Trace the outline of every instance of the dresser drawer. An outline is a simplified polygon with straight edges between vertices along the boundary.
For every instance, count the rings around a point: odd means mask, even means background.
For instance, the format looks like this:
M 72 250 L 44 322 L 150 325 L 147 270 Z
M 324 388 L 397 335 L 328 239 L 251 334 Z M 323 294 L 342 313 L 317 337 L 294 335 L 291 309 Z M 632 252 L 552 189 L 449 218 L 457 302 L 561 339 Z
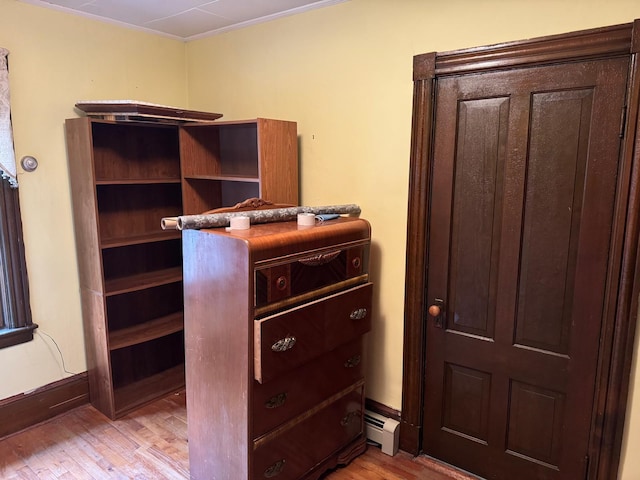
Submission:
M 347 388 L 363 378 L 362 353 L 363 340 L 360 336 L 356 341 L 343 345 L 332 351 L 290 372 L 263 384 L 255 383 L 253 399 L 253 437 L 258 437 L 320 403 L 327 398 Z
M 286 262 L 255 269 L 255 307 L 259 310 L 265 306 L 297 297 L 322 289 L 331 289 L 331 285 L 338 285 L 363 275 L 367 273 L 369 243 L 352 246 L 336 248 L 298 256 Z
M 323 298 L 266 318 L 254 321 L 254 376 L 258 382 L 263 383 L 283 373 L 294 369 L 301 365 L 359 337 L 371 329 L 371 306 L 372 284 L 368 283 Z
M 306 417 L 303 415 L 275 432 L 260 438 L 254 442 L 254 457 L 252 478 L 256 480 L 260 479 L 275 478 L 279 480 L 292 480 L 300 478 L 328 456 L 345 446 L 363 432 L 364 387 L 362 381 L 352 388 L 327 400 L 324 407 Z

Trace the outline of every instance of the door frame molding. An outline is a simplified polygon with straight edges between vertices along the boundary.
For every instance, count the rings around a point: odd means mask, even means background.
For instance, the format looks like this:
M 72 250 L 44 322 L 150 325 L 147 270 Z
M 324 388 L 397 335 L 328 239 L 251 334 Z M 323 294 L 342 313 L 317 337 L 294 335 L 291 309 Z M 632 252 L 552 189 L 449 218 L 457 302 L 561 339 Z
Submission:
M 602 330 L 590 438 L 588 480 L 605 480 L 617 477 L 623 436 L 638 310 L 638 296 L 640 292 L 640 136 L 639 112 L 640 104 L 640 19 L 631 23 L 513 42 L 441 53 L 433 52 L 415 56 L 413 66 L 413 104 L 407 228 L 402 413 L 400 432 L 400 449 L 416 454 L 422 451 L 425 367 L 428 251 L 431 170 L 433 149 L 435 85 L 437 77 L 561 63 L 580 60 L 591 60 L 628 56 L 630 61 L 626 122 L 621 149 L 611 247 L 611 259 L 608 277 L 617 281 L 617 292 L 607 292 L 605 312 Z

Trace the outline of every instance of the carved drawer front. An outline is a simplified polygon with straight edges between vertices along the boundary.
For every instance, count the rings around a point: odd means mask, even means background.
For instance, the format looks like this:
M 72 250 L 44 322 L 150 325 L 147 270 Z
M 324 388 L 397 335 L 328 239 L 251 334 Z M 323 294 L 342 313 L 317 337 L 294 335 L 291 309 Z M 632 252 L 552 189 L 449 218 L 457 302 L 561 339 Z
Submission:
M 254 443 L 253 480 L 260 480 L 272 478 L 279 480 L 291 480 L 298 479 L 331 454 L 347 444 L 363 432 L 363 381 L 330 398 L 317 410 L 309 411 L 272 433 L 258 439 Z
M 256 381 L 263 383 L 285 372 L 292 370 L 301 365 L 359 337 L 370 330 L 371 322 L 371 304 L 372 284 L 368 283 L 323 298 L 254 322 L 254 373 Z
M 327 398 L 345 389 L 363 378 L 362 355 L 362 340 L 360 336 L 356 341 L 343 345 L 319 358 L 275 379 L 263 384 L 255 384 L 253 399 L 253 433 L 256 438 L 320 403 Z
M 259 308 L 274 303 L 321 289 L 330 287 L 335 284 L 339 284 L 367 273 L 369 243 L 345 248 L 338 248 L 300 256 L 291 262 L 255 269 L 255 306 Z

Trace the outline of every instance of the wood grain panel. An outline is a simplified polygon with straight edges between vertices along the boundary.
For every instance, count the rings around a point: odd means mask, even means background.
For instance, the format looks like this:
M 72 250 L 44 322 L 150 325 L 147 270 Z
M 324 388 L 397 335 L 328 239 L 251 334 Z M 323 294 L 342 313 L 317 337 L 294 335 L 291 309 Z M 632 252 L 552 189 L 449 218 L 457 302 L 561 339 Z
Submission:
M 182 263 L 181 246 L 179 238 L 160 241 L 149 243 L 124 246 L 114 248 L 104 249 L 102 253 L 104 265 L 103 274 L 106 280 L 139 274 L 145 272 L 170 268 L 181 267 Z
M 221 181 L 219 186 L 221 194 L 220 206 L 233 206 L 250 198 L 263 197 L 260 193 L 260 185 L 257 179 L 248 182 L 238 181 Z M 217 190 L 218 186 L 213 189 Z
M 92 120 L 95 177 L 97 181 L 111 181 L 165 179 L 180 180 L 180 162 L 175 160 L 179 158 L 178 139 L 178 125 L 164 125 L 138 124 L 134 130 L 127 124 L 104 122 Z
M 191 215 L 198 214 L 210 210 L 213 206 L 217 207 L 223 205 L 221 181 L 213 181 L 202 179 L 185 178 L 183 186 L 183 215 Z
M 476 47 L 449 52 L 438 53 L 435 60 L 436 75 L 469 73 L 495 69 L 504 69 L 561 62 L 600 58 L 607 56 L 628 55 L 634 37 L 630 23 L 593 29 L 497 44 L 492 46 Z
M 142 343 L 137 344 L 111 351 L 111 363 L 113 378 L 113 384 L 116 389 L 135 383 L 184 363 L 184 343 L 182 330 L 174 333 Z M 184 385 L 180 384 L 172 386 L 172 391 Z M 139 396 L 143 396 L 143 392 L 138 392 Z
M 269 267 L 256 270 L 255 281 L 256 289 L 255 296 L 256 306 L 260 307 L 275 302 L 333 285 L 368 272 L 367 267 L 369 250 L 368 246 L 359 245 L 350 248 L 338 249 L 315 255 L 302 256 L 284 264 L 279 264 Z M 279 280 L 284 283 L 278 284 Z
M 259 165 L 255 160 L 258 156 L 258 134 L 257 123 L 253 123 L 229 125 L 219 130 L 220 144 L 220 164 L 219 166 L 221 175 L 234 176 L 253 177 L 258 178 L 259 172 Z
M 180 133 L 181 149 L 182 157 L 188 159 L 182 167 L 184 177 L 205 177 L 210 176 L 259 178 L 259 167 L 256 161 L 258 154 L 258 125 L 256 120 L 242 122 L 219 122 L 215 124 L 192 124 L 183 126 Z
M 445 373 L 443 426 L 447 431 L 464 435 L 485 443 L 488 439 L 489 404 L 491 383 L 491 374 L 453 364 L 445 364 Z
M 105 340 L 108 330 L 104 297 L 101 293 L 85 288 L 80 289 L 83 320 L 83 329 L 86 353 L 89 387 L 91 394 L 91 403 L 107 416 L 114 419 L 115 409 L 113 395 L 111 387 L 111 361 L 108 346 Z
M 290 180 L 299 178 L 297 124 L 292 122 L 277 121 L 259 118 L 258 123 L 258 134 L 260 153 L 260 197 L 276 203 L 295 204 L 299 203 L 299 191 L 298 182 Z
M 199 230 L 183 231 L 184 273 L 185 296 L 184 305 L 187 406 L 189 418 L 189 453 L 192 478 L 209 479 L 213 470 L 231 478 L 247 478 L 250 442 L 249 433 L 250 416 L 247 395 L 252 374 L 251 324 L 247 290 L 251 279 L 246 244 L 220 235 L 211 235 Z M 226 388 L 218 388 L 217 384 L 224 384 Z M 215 321 L 216 317 L 228 321 Z
M 121 416 L 162 396 L 183 389 L 185 385 L 185 369 L 183 363 L 178 363 L 177 365 L 152 375 L 141 378 L 137 381 L 114 390 L 114 394 L 116 409 L 116 415 Z
M 134 187 L 127 185 L 98 186 L 97 193 L 99 213 L 99 224 L 101 241 L 106 241 L 113 238 L 120 238 L 157 231 L 161 231 L 160 220 L 164 217 L 182 215 L 181 192 L 180 184 L 151 185 L 138 185 Z
M 362 337 L 354 342 L 342 346 L 326 354 L 317 362 L 313 362 L 264 384 L 255 384 L 253 395 L 253 431 L 256 436 L 262 435 L 279 424 L 298 415 L 329 397 L 355 383 L 363 377 L 363 362 Z
M 291 259 L 304 258 L 314 254 L 322 254 L 356 245 L 365 245 L 370 232 L 363 229 L 355 217 L 343 217 L 327 222 L 319 223 L 311 229 L 291 229 L 289 222 L 278 222 L 262 224 L 259 228 L 252 228 L 243 232 L 243 236 L 256 246 L 254 256 L 257 268 L 262 268 L 272 264 L 283 263 L 284 259 Z M 328 248 L 325 241 L 326 230 L 330 230 L 335 237 L 335 241 Z M 281 235 L 282 240 L 278 242 L 269 241 L 269 236 L 275 234 Z M 287 252 L 284 245 L 296 244 L 295 252 Z M 219 232 L 225 235 L 233 235 L 233 233 Z
M 515 341 L 520 344 L 566 354 L 568 349 L 574 281 L 586 162 L 588 150 L 589 128 L 593 98 L 591 89 L 571 91 L 532 94 L 531 131 L 525 200 L 525 206 Z
M 550 468 L 557 470 L 561 441 L 560 435 L 563 424 L 565 396 L 561 393 L 516 381 L 511 384 L 507 448 L 509 453 L 526 456 L 531 460 L 545 464 Z M 540 419 L 547 419 L 547 421 L 540 421 Z
M 206 175 L 220 175 L 220 139 L 219 128 L 215 127 L 208 127 L 204 124 L 194 124 L 190 125 L 185 125 L 181 128 L 179 133 L 180 139 L 180 157 L 187 160 L 181 163 L 181 168 L 183 177 L 199 176 Z M 192 160 L 197 158 L 197 162 Z
M 428 300 L 424 293 L 427 287 L 425 269 L 428 263 L 428 253 L 425 248 L 428 241 L 427 215 L 430 207 L 431 183 L 431 166 L 430 157 L 433 144 L 432 132 L 433 122 L 433 99 L 435 52 L 414 57 L 414 70 L 413 105 L 409 183 L 409 206 L 407 216 L 406 275 L 405 282 L 405 317 L 403 333 L 403 372 L 402 419 L 400 433 L 400 447 L 417 455 L 420 449 L 423 427 L 422 413 L 425 370 L 425 338 L 426 324 L 424 317 Z
M 495 315 L 495 297 L 500 225 L 500 213 L 502 182 L 502 172 L 505 159 L 505 143 L 507 135 L 509 100 L 503 97 L 460 102 L 456 154 L 455 185 L 452 218 L 449 305 L 447 328 L 488 337 L 493 337 Z
M 86 373 L 77 374 L 59 381 L 49 384 L 34 391 L 17 395 L 0 401 L 0 416 L 3 420 L 0 424 L 0 438 L 54 417 L 87 403 L 89 399 L 89 387 Z M 6 460 L 6 456 L 0 454 L 0 467 Z M 4 474 L 1 467 L 0 475 Z
M 351 341 L 369 331 L 371 327 L 371 296 L 372 284 L 369 283 L 304 305 L 255 322 L 254 370 L 256 380 L 262 383 L 332 350 L 338 346 Z M 294 344 L 286 351 L 274 351 L 271 346 L 286 338 L 294 338 Z M 353 311 L 358 309 L 365 309 L 365 316 L 361 318 L 350 318 Z
M 91 140 L 91 124 L 88 118 L 66 119 L 65 126 L 67 141 L 70 183 L 73 187 L 71 192 L 73 204 L 74 225 L 80 286 L 97 292 L 102 291 L 103 283 L 101 272 L 95 266 L 101 262 L 101 257 L 99 233 L 94 226 L 97 222 L 96 195 L 94 184 L 94 168 L 86 168 L 93 160 L 93 152 Z
M 110 296 L 119 295 L 141 290 L 145 288 L 150 288 L 171 283 L 178 282 L 182 279 L 182 272 L 180 266 L 171 268 L 146 272 L 126 277 L 122 277 L 105 280 L 105 295 Z
M 364 400 L 362 383 L 355 389 L 351 389 L 321 410 L 314 412 L 306 418 L 299 417 L 299 421 L 290 422 L 285 425 L 286 430 L 279 431 L 268 441 L 262 443 L 262 439 L 256 440 L 254 453 L 255 457 L 253 474 L 249 478 L 257 480 L 272 477 L 266 473 L 281 467 L 281 473 L 277 475 L 277 479 L 294 480 L 302 477 L 336 449 L 344 446 L 363 432 L 363 418 Z
M 130 327 L 110 332 L 109 341 L 109 349 L 114 350 L 145 342 L 177 332 L 183 331 L 183 316 L 182 311 L 155 318 L 152 320 Z

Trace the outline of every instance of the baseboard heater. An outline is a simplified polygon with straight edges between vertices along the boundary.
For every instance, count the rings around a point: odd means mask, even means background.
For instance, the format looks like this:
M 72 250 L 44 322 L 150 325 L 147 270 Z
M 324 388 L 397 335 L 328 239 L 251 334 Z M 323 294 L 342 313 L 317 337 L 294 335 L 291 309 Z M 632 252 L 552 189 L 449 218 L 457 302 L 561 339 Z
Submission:
M 392 456 L 397 453 L 399 442 L 399 422 L 389 418 L 367 410 L 365 410 L 364 420 L 367 439 L 376 444 L 380 445 L 382 453 Z

